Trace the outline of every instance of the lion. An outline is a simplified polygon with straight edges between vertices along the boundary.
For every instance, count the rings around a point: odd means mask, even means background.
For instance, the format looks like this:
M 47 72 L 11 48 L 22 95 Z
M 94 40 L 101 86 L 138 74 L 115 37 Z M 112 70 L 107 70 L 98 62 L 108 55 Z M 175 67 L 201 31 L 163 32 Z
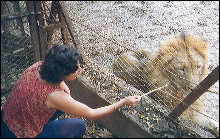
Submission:
M 183 33 L 180 36 L 161 43 L 159 47 L 155 51 L 151 52 L 145 48 L 139 48 L 133 51 L 125 52 L 121 54 L 113 65 L 113 71 L 115 75 L 124 80 L 128 83 L 141 90 L 145 93 L 156 88 L 166 85 L 169 86 L 153 93 L 149 94 L 150 97 L 166 106 L 171 110 L 175 108 L 208 74 L 208 50 L 209 46 L 208 42 L 202 39 Z M 206 127 L 210 129 L 218 129 L 218 122 L 207 117 L 203 115 L 204 112 L 207 116 L 206 109 L 205 101 L 206 101 L 205 93 L 204 93 L 185 111 L 181 115 L 182 118 L 192 121 L 199 125 Z

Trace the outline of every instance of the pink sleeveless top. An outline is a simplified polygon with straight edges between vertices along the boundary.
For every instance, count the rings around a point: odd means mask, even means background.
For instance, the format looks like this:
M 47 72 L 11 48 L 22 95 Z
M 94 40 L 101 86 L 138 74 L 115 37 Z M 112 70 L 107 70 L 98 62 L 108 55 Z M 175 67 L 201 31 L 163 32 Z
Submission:
M 47 95 L 55 91 L 60 90 L 61 90 L 58 85 L 53 85 L 45 84 L 39 81 L 37 77 L 38 67 L 42 62 L 43 61 L 39 61 L 34 64 L 24 71 L 24 72 L 12 89 L 9 96 L 6 101 L 2 108 L 4 112 L 4 121 L 7 125 L 10 130 L 19 138 L 33 138 L 37 136 L 42 130 L 44 126 L 49 120 L 53 115 L 55 113 L 56 109 L 50 108 L 48 109 L 45 104 L 46 99 Z

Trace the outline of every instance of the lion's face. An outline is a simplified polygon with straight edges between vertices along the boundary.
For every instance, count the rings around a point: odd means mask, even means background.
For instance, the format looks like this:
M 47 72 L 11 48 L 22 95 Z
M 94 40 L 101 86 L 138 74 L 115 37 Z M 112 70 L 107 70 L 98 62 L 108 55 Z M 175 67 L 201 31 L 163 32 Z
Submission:
M 181 39 L 175 39 L 168 42 L 162 45 L 157 53 L 151 57 L 152 61 L 147 61 L 148 65 L 143 68 L 147 71 L 145 75 L 145 80 L 151 84 L 151 89 L 159 87 L 168 84 L 168 87 L 154 94 L 157 98 L 161 100 L 169 106 L 174 106 L 178 104 L 187 95 L 207 76 L 207 51 L 205 51 L 207 47 L 206 43 L 202 41 L 197 41 L 197 40 L 193 42 L 192 38 L 188 38 L 187 42 L 183 43 Z
M 170 84 L 178 90 L 182 90 L 183 91 L 183 95 L 187 95 L 191 90 L 192 89 L 194 89 L 202 79 L 202 75 L 206 73 L 202 73 L 202 70 L 205 63 L 203 57 L 196 52 L 195 50 L 191 50 L 189 54 L 181 52 L 182 51 L 175 53 L 177 54 L 173 55 L 174 58 L 169 61 L 168 64 L 165 65 L 166 69 L 164 74 L 168 74 L 163 76 L 164 77 L 168 79 L 169 79 Z

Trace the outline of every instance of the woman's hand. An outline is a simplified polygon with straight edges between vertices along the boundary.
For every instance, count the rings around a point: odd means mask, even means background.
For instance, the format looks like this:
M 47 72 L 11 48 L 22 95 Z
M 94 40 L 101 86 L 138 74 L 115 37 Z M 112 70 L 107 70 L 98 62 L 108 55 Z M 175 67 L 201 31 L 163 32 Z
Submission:
M 124 100 L 124 104 L 128 106 L 134 106 L 138 105 L 141 99 L 141 97 L 139 96 L 129 96 L 127 97 L 126 97 L 122 100 Z

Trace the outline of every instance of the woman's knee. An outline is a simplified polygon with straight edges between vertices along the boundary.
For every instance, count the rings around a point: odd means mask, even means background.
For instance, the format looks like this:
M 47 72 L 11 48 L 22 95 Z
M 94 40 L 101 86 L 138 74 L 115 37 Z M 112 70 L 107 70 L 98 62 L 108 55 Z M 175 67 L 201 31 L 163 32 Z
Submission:
M 85 132 L 86 128 L 85 121 L 80 119 L 76 119 L 78 120 L 77 124 L 78 122 L 78 127 L 82 129 L 81 130 Z
M 70 121 L 68 122 L 72 123 L 70 122 L 74 123 L 71 125 L 75 125 L 71 128 L 75 131 L 77 128 L 78 130 L 78 134 L 74 134 L 76 135 L 73 137 L 81 138 L 85 133 L 86 129 L 86 125 L 84 120 L 78 119 L 69 119 Z

